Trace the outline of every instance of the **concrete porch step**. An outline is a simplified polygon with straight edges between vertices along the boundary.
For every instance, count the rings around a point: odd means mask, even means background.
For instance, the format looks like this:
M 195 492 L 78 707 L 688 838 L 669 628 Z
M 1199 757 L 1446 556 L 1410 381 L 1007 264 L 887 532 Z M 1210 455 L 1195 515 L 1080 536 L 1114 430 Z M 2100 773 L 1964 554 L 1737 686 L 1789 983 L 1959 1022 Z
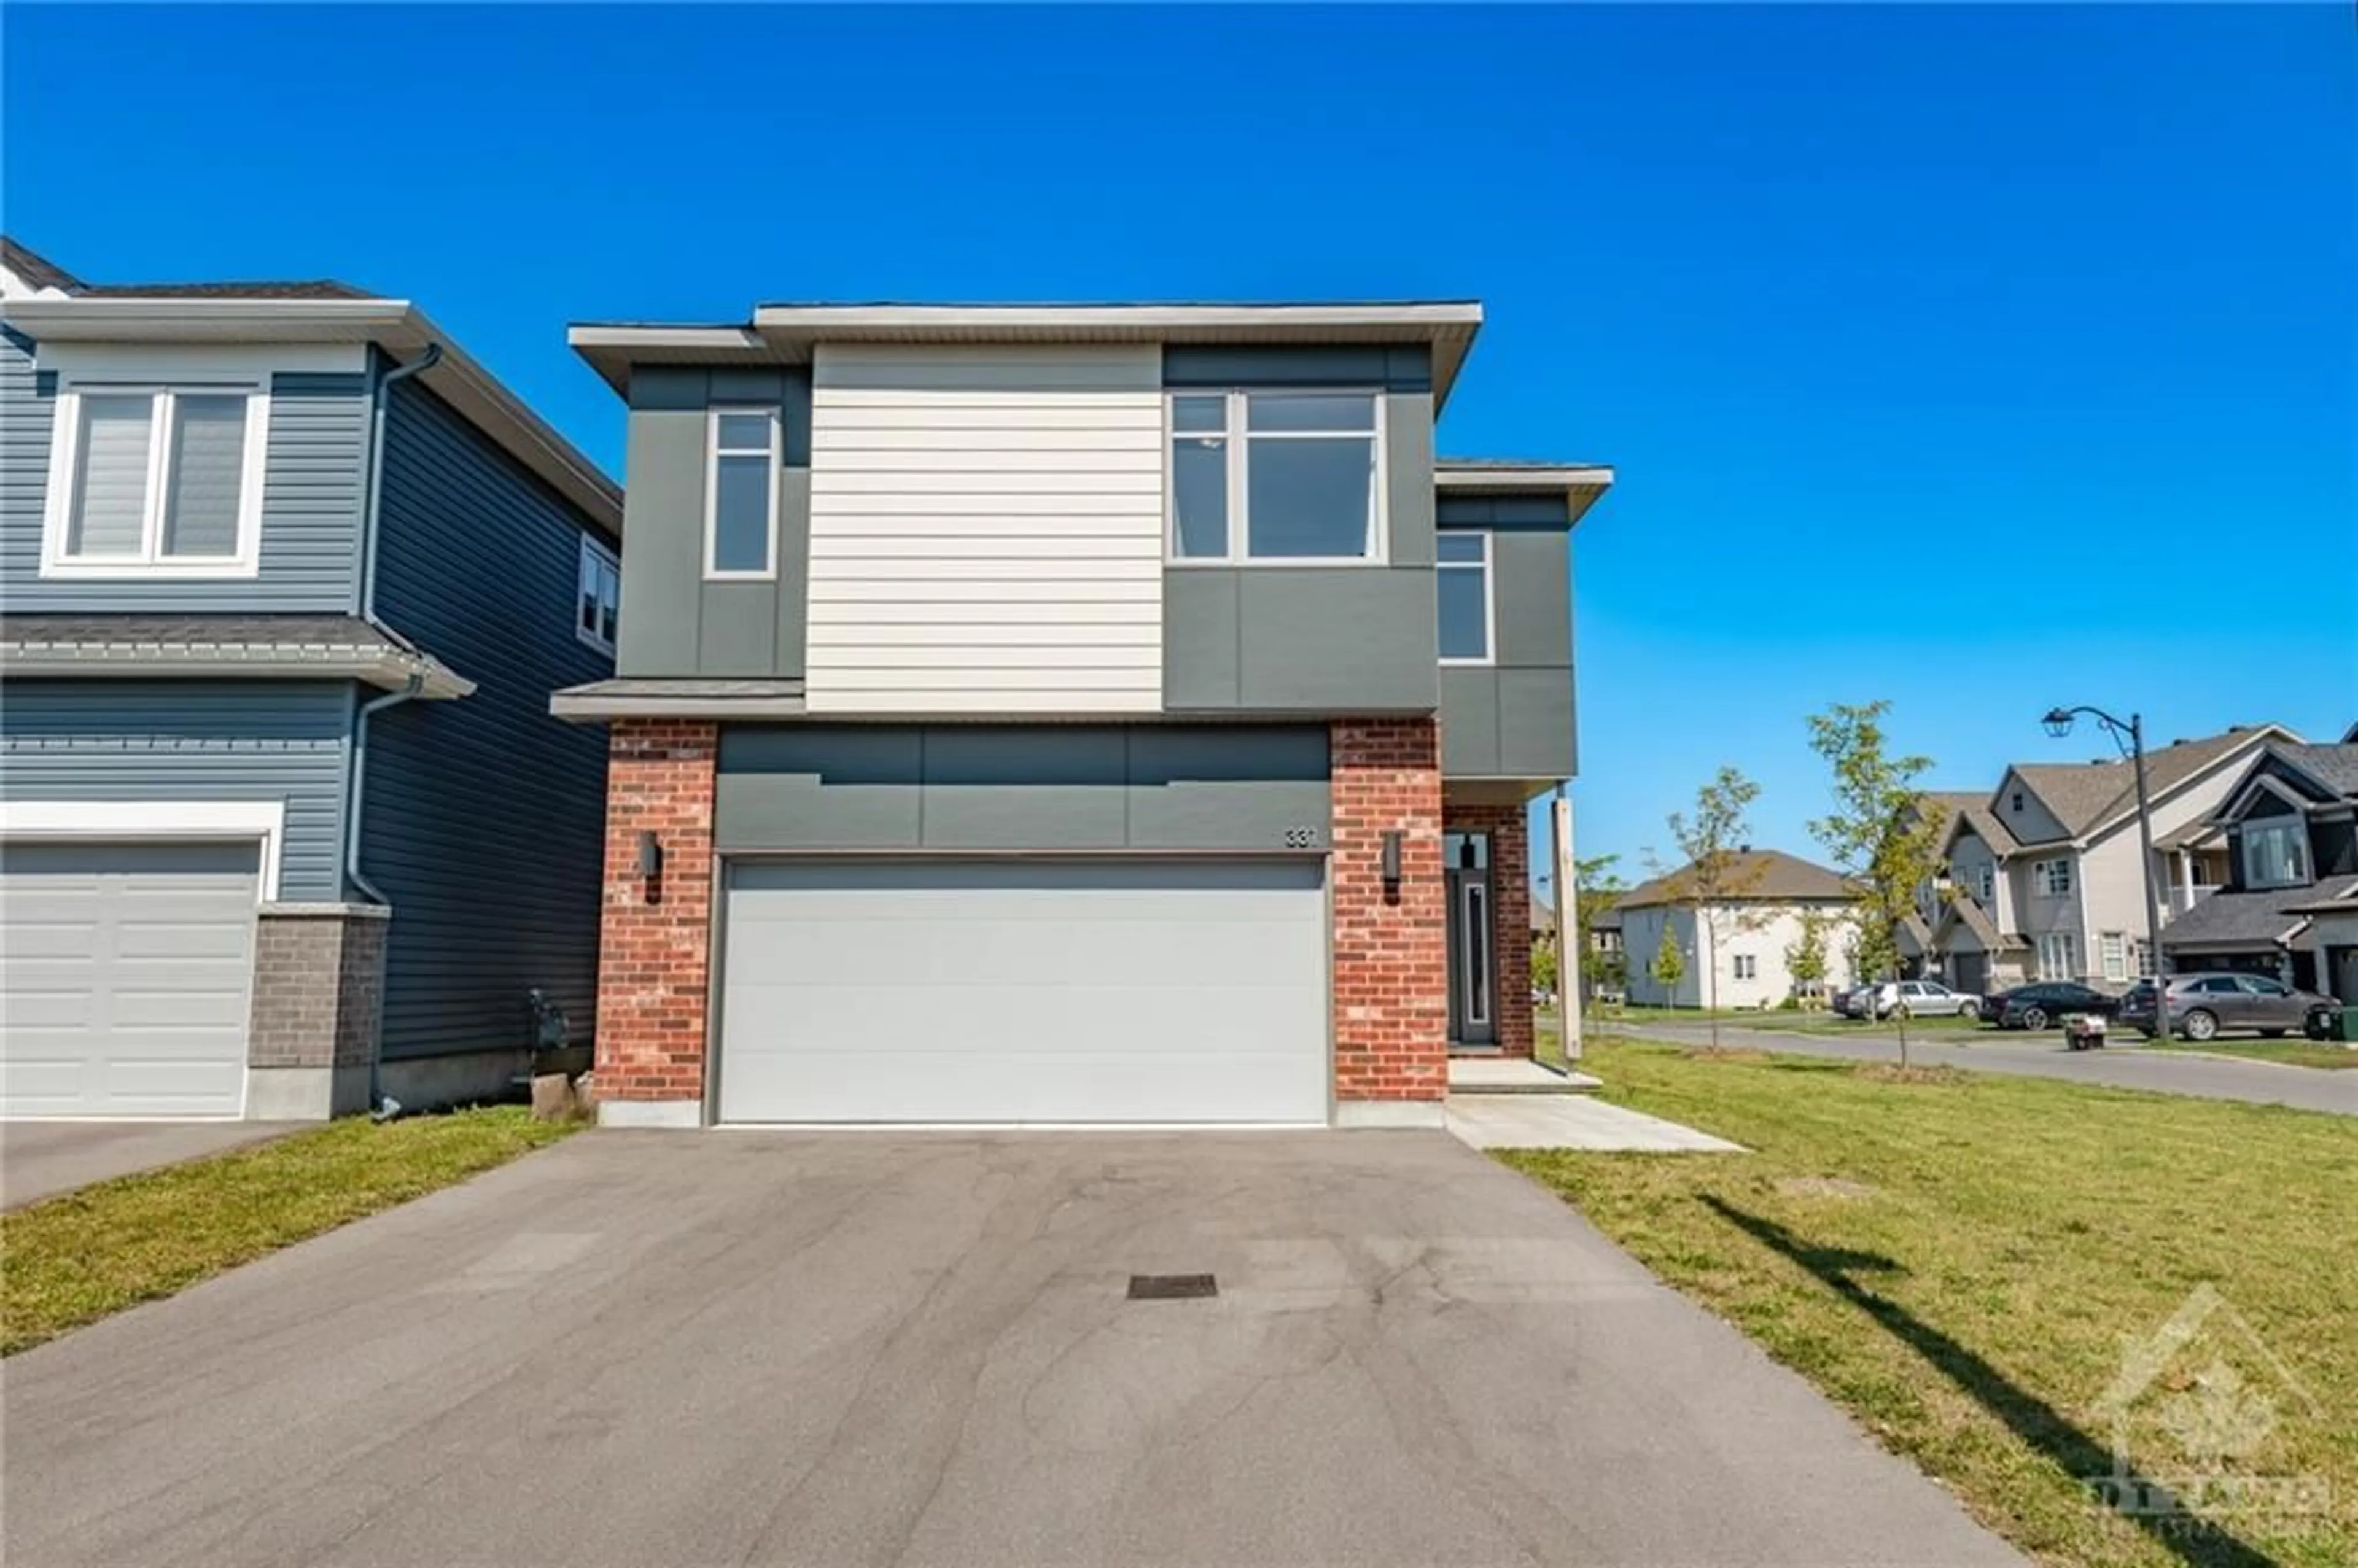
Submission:
M 1559 1095 L 1585 1093 L 1601 1087 L 1602 1080 L 1587 1073 L 1562 1071 L 1532 1060 L 1520 1057 L 1455 1055 L 1449 1061 L 1448 1087 L 1450 1095 Z

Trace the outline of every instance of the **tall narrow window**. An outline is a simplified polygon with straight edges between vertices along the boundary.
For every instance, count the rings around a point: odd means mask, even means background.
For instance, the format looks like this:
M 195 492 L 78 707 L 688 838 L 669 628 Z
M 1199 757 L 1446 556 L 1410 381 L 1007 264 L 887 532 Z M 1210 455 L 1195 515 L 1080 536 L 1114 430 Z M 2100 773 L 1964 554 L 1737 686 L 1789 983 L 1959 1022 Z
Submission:
M 44 575 L 252 576 L 257 568 L 266 395 L 251 388 L 135 388 L 70 387 L 59 395 L 42 566 Z
M 710 411 L 710 460 L 707 490 L 707 577 L 719 579 L 768 579 L 775 577 L 775 552 L 779 419 L 776 409 L 716 407 Z
M 1492 657 L 1492 611 L 1491 533 L 1485 531 L 1440 533 L 1436 539 L 1436 582 L 1440 659 L 1445 663 L 1488 663 Z

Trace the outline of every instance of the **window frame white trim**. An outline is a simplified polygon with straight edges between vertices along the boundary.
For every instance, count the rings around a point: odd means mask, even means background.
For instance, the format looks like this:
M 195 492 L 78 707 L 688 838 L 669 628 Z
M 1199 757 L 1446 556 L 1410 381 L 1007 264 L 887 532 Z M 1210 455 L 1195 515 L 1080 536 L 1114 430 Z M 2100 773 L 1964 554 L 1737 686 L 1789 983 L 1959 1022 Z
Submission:
M 2072 897 L 2075 890 L 2074 871 L 2070 855 L 2036 860 L 2031 864 L 2031 880 L 2033 894 L 2038 897 L 2058 899 Z M 2061 867 L 2061 886 L 2056 887 L 2049 868 Z
M 620 565 L 617 554 L 585 530 L 579 536 L 579 557 L 573 611 L 574 631 L 577 640 L 611 658 L 616 655 L 618 638 L 610 638 L 583 627 L 579 613 L 585 594 L 589 574 L 593 565 L 613 580 L 614 621 L 618 634 L 620 615 Z M 606 600 L 601 593 L 599 600 L 601 622 Z
M 207 840 L 259 842 L 256 880 L 258 905 L 278 902 L 286 813 L 284 800 L 224 801 L 114 800 L 0 800 L 0 841 L 78 840 L 135 842 Z
M 2263 816 L 2246 816 L 2234 823 L 2234 859 L 2230 872 L 2240 877 L 2242 888 L 2251 891 L 2273 891 L 2314 885 L 2316 880 L 2309 818 L 2304 812 L 2272 814 Z M 2296 874 L 2288 878 L 2262 880 L 2255 877 L 2252 859 L 2255 827 L 2265 837 L 2282 833 L 2289 836 L 2299 863 Z
M 777 581 L 779 574 L 783 433 L 782 409 L 775 405 L 753 403 L 715 403 L 708 406 L 705 437 L 702 576 L 705 581 Z M 758 570 L 722 569 L 716 567 L 719 471 L 722 456 L 740 457 L 766 455 L 768 465 L 765 568 Z M 756 454 L 751 448 L 731 448 L 724 454 L 720 442 L 721 419 L 725 416 L 761 415 L 766 421 L 768 442 L 766 454 Z
M 1270 569 L 1390 567 L 1388 398 L 1384 388 L 1373 385 L 1323 386 L 1288 385 L 1164 387 L 1163 399 L 1163 553 L 1166 567 Z M 1255 557 L 1249 550 L 1249 440 L 1355 438 L 1364 432 L 1341 430 L 1249 431 L 1249 399 L 1253 396 L 1368 396 L 1373 408 L 1368 435 L 1372 444 L 1367 552 L 1359 556 Z M 1180 398 L 1224 398 L 1224 424 L 1219 433 L 1226 445 L 1227 551 L 1221 556 L 1188 556 L 1180 554 L 1174 447 L 1178 435 L 1208 436 L 1210 431 L 1179 432 L 1175 426 L 1175 404 Z
M 210 378 L 190 376 L 59 378 L 52 416 L 49 461 L 44 503 L 39 579 L 60 580 L 249 580 L 258 578 L 271 410 L 271 383 L 268 374 Z M 163 554 L 163 529 L 169 501 L 169 449 L 173 410 L 179 395 L 242 395 L 245 399 L 235 554 L 226 557 L 184 557 Z M 86 395 L 146 396 L 151 406 L 140 553 L 135 556 L 80 556 L 69 554 Z
M 2038 935 L 2035 946 L 2040 982 L 2050 983 L 2075 981 L 2079 979 L 2080 956 L 2076 933 L 2066 931 L 2050 931 Z M 2050 943 L 2063 957 L 2062 973 L 2053 972 L 2050 963 Z
M 2133 964 L 2127 934 L 2121 931 L 2100 932 L 2098 938 L 2098 968 L 2106 981 L 2124 981 L 2130 979 Z
M 1494 527 L 1469 528 L 1455 527 L 1436 530 L 1434 554 L 1436 579 L 1436 605 L 1438 601 L 1438 577 L 1441 572 L 1479 569 L 1483 581 L 1484 654 L 1478 657 L 1442 655 L 1437 662 L 1443 666 L 1495 666 L 1498 656 Z M 1482 542 L 1482 556 L 1477 567 L 1472 563 L 1442 561 L 1439 540 L 1447 536 L 1478 535 Z

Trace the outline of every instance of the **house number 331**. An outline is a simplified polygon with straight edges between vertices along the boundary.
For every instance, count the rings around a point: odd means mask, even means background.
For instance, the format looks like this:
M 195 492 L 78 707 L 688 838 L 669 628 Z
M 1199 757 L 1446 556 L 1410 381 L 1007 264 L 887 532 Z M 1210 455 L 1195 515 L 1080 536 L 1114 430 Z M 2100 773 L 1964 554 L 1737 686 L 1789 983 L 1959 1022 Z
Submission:
M 1291 849 L 1304 849 L 1318 848 L 1318 830 L 1311 827 L 1294 827 L 1284 829 L 1283 838 L 1284 847 Z

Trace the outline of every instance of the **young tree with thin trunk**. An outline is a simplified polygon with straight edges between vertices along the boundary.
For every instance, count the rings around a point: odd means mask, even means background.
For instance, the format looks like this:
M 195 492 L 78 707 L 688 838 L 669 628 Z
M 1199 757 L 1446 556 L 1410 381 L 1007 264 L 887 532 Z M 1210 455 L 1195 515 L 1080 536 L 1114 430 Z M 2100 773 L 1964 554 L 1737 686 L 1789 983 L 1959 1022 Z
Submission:
M 1627 980 L 1627 953 L 1600 950 L 1595 941 L 1596 922 L 1616 906 L 1628 889 L 1614 869 L 1619 856 L 1609 854 L 1580 860 L 1576 863 L 1575 921 L 1572 933 L 1577 950 L 1577 977 L 1585 997 L 1593 999 L 1601 989 L 1619 989 Z
M 1938 871 L 1942 824 L 1938 814 L 1922 811 L 1918 778 L 1932 765 L 1926 756 L 1888 754 L 1883 720 L 1891 704 L 1879 700 L 1861 705 L 1837 704 L 1808 719 L 1812 748 L 1830 764 L 1833 810 L 1809 827 L 1857 891 L 1855 900 L 1856 974 L 1869 980 L 1900 977 L 1900 931 L 1916 909 L 1919 889 Z M 1901 1066 L 1909 1065 L 1905 1007 L 1896 1009 Z
M 1684 955 L 1678 943 L 1675 922 L 1666 913 L 1660 939 L 1648 967 L 1648 973 L 1664 991 L 1666 1006 L 1676 1006 L 1676 989 L 1685 975 Z
M 1687 862 L 1669 877 L 1673 902 L 1693 914 L 1702 963 L 1712 1044 L 1719 1045 L 1717 977 L 1722 930 L 1742 931 L 1754 927 L 1754 919 L 1732 908 L 1732 903 L 1748 894 L 1759 881 L 1763 864 L 1749 858 L 1748 806 L 1759 795 L 1759 786 L 1733 766 L 1725 766 L 1697 792 L 1693 816 L 1672 812 L 1667 825 Z
M 1830 922 L 1819 910 L 1805 908 L 1799 914 L 1799 930 L 1793 942 L 1786 948 L 1784 956 L 1788 972 L 1799 989 L 1820 984 L 1825 980 L 1829 968 L 1828 941 Z

